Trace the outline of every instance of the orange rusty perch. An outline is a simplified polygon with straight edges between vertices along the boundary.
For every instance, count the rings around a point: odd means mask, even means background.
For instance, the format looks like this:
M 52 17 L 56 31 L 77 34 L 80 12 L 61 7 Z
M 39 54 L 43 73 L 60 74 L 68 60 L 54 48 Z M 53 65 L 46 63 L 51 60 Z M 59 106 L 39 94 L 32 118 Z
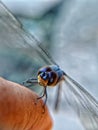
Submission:
M 36 103 L 36 99 L 38 98 L 37 94 L 33 92 L 26 88 L 25 87 L 13 82 L 5 80 L 6 79 L 0 78 L 0 130 L 51 130 L 52 126 L 52 120 L 48 110 L 46 106 L 45 112 L 46 113 L 42 114 L 43 109 L 42 107 L 43 101 L 41 100 Z

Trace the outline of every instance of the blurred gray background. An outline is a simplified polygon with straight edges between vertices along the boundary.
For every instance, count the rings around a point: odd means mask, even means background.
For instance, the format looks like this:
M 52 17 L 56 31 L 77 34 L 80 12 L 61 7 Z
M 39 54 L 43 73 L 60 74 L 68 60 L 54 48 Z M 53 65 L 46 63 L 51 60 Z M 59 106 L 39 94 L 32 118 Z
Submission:
M 35 36 L 52 56 L 55 61 L 60 65 L 62 69 L 77 81 L 81 84 L 98 100 L 98 86 L 97 88 L 98 80 L 98 9 L 97 4 L 98 6 L 98 0 L 13 0 L 2 0 L 6 6 L 15 16 L 20 22 L 25 30 Z M 10 80 L 15 81 L 20 83 L 28 77 L 32 75 L 33 71 L 35 75 L 33 68 L 37 66 L 36 70 L 42 65 L 38 65 L 43 64 L 43 59 L 41 63 L 36 60 L 36 55 L 33 56 L 28 54 L 24 54 L 24 49 L 22 53 L 18 48 L 18 54 L 16 49 L 13 51 L 4 50 L 0 47 L 0 75 Z M 55 113 L 51 110 L 54 120 L 54 130 L 58 130 L 62 129 L 67 130 L 84 130 L 82 126 L 75 115 L 70 114 L 70 112 L 65 112 L 65 115 L 61 110 L 59 113 Z M 55 95 L 50 88 L 50 94 L 49 92 L 50 97 L 55 98 Z M 45 62 L 46 65 L 49 62 Z

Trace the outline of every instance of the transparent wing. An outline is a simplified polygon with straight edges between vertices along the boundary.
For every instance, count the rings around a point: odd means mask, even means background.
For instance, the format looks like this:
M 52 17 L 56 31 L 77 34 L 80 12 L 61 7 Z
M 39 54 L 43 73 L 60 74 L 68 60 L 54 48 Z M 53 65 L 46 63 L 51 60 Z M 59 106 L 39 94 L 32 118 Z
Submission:
M 0 2 L 0 29 L 1 30 L 0 33 L 0 46 L 7 47 L 9 47 L 17 49 L 17 48 L 20 49 L 20 48 L 24 50 L 25 53 L 27 53 L 27 52 L 31 54 L 36 52 L 37 53 L 42 57 L 42 55 L 44 60 L 48 60 L 48 61 L 51 65 L 51 60 L 49 60 L 49 59 L 46 52 L 42 48 L 39 41 L 33 36 L 29 34 L 24 30 L 22 28 L 21 22 L 20 24 L 19 22 L 8 10 L 4 5 Z
M 71 107 L 70 108 L 74 110 L 74 111 L 78 116 L 83 125 L 86 130 L 97 130 L 98 128 L 98 103 L 91 94 L 78 83 L 67 75 L 65 77 L 64 89 L 63 92 L 64 90 L 64 95 L 67 105 Z M 65 85 L 66 83 L 66 87 Z
M 21 82 L 28 78 L 29 77 L 35 76 L 36 77 L 38 69 L 43 66 L 47 64 L 53 64 L 53 61 L 51 57 L 49 57 L 45 50 L 41 47 L 41 43 L 33 36 L 29 34 L 24 30 L 23 31 L 22 26 L 21 24 L 2 3 L 0 0 L 0 75 L 10 80 Z

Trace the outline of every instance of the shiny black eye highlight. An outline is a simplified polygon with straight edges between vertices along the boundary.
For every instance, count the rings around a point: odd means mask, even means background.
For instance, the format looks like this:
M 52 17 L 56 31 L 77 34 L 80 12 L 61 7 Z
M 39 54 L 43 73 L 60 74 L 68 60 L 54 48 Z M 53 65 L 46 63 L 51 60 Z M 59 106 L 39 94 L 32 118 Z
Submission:
M 54 80 L 52 76 L 49 81 L 51 83 L 53 83 Z
M 40 75 L 42 79 L 47 80 L 48 78 L 49 77 L 47 72 L 41 72 Z
M 49 78 L 48 85 L 51 85 L 57 78 L 57 76 L 55 72 L 52 71 L 47 74 L 49 74 Z

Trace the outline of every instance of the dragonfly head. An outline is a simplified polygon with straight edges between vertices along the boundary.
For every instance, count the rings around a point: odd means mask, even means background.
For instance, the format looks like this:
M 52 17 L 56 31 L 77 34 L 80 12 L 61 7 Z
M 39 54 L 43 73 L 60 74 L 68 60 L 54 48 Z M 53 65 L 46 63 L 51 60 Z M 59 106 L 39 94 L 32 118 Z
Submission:
M 58 78 L 58 77 L 55 71 L 49 66 L 47 67 L 48 66 L 41 68 L 38 72 L 38 83 L 42 86 L 55 86 L 57 82 Z

